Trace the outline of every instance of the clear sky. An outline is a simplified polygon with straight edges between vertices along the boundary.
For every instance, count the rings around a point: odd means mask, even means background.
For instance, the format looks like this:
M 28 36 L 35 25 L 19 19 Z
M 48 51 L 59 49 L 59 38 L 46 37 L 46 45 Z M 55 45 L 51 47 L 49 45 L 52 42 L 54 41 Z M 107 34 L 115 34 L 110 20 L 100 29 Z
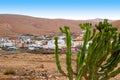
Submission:
M 19 14 L 32 16 L 46 18 L 56 18 L 73 19 L 78 19 L 76 20 L 86 19 L 103 18 L 114 19 L 112 20 L 119 19 L 120 19 L 120 0 L 0 0 L 0 14 Z

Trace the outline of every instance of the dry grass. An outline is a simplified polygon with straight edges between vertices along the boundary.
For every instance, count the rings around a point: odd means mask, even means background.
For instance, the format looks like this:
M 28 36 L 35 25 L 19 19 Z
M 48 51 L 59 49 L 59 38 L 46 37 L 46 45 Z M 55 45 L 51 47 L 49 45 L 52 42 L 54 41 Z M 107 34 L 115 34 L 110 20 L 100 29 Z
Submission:
M 0 55 L 0 80 L 67 80 L 67 78 L 61 75 L 58 71 L 56 67 L 55 61 L 55 57 L 54 54 L 38 54 L 24 53 L 20 53 L 18 54 L 14 54 L 4 55 Z M 65 70 L 63 71 L 66 71 L 66 67 L 65 56 L 66 58 L 65 54 L 60 54 L 59 57 L 60 55 L 61 65 L 64 67 L 61 67 Z M 75 66 L 75 62 L 76 54 L 73 54 L 72 57 L 73 62 L 73 66 Z M 114 78 L 110 80 L 120 80 L 120 75 L 116 76 L 116 79 Z M 75 70 L 75 67 L 74 68 Z

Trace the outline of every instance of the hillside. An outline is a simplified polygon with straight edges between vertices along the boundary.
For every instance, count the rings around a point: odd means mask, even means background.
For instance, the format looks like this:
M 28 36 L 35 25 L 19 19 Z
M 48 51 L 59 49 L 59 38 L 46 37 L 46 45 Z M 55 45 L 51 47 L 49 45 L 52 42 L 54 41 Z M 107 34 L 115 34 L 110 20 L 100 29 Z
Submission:
M 30 34 L 38 36 L 40 36 L 44 34 L 58 33 L 59 31 L 59 27 L 61 27 L 66 26 L 64 25 L 70 26 L 71 30 L 71 31 L 76 33 L 80 32 L 80 29 L 78 25 L 81 23 L 90 22 L 92 22 L 94 24 L 98 22 L 98 21 L 102 19 L 88 20 L 74 20 L 58 19 L 52 19 L 40 18 L 27 16 L 21 15 L 5 14 L 0 14 L 0 36 L 4 36 L 15 37 L 19 35 L 20 34 Z M 119 24 L 117 25 L 118 27 L 119 25 Z M 114 24 L 116 25 L 116 23 Z
M 118 20 L 112 23 L 113 26 L 118 28 L 119 33 L 120 31 L 120 20 Z
M 80 23 L 85 21 L 77 21 L 71 20 L 55 19 L 48 19 L 38 18 L 27 16 L 19 15 L 1 14 L 0 17 L 0 35 L 3 36 L 16 36 L 20 34 L 31 34 L 40 36 L 41 35 L 46 34 L 59 32 L 59 27 L 63 27 L 65 25 L 71 26 L 72 31 L 75 32 L 80 30 L 78 26 L 79 22 Z

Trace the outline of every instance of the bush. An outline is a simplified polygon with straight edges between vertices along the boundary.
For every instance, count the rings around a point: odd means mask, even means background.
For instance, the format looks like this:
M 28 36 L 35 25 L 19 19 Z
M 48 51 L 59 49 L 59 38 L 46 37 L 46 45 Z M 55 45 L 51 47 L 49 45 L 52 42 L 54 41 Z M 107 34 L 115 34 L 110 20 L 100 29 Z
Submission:
M 14 74 L 15 74 L 15 70 L 11 68 L 6 68 L 3 74 L 5 75 Z
M 91 28 L 91 23 L 80 24 L 80 27 L 86 31 L 84 35 L 84 43 L 80 52 L 78 52 L 76 60 L 76 71 L 72 69 L 71 54 L 71 39 L 70 30 L 68 26 L 63 27 L 65 28 L 60 28 L 61 32 L 66 34 L 66 44 L 67 48 L 66 57 L 67 73 L 62 70 L 59 59 L 58 52 L 58 39 L 59 38 L 55 37 L 55 49 L 54 53 L 55 53 L 57 67 L 60 73 L 69 78 L 69 80 L 73 80 L 73 76 L 75 76 L 76 80 L 81 80 L 83 77 L 86 80 L 108 80 L 112 77 L 114 77 L 120 73 L 120 67 L 116 68 L 117 67 L 119 62 L 120 62 L 120 35 L 117 31 L 117 28 L 112 27 L 112 25 L 108 23 L 108 22 L 105 18 L 104 22 L 99 22 L 99 24 L 94 26 L 97 28 L 95 29 L 93 29 L 92 35 L 91 33 L 90 26 Z M 86 46 L 90 40 L 92 42 L 88 44 L 90 45 L 89 46 L 87 50 Z

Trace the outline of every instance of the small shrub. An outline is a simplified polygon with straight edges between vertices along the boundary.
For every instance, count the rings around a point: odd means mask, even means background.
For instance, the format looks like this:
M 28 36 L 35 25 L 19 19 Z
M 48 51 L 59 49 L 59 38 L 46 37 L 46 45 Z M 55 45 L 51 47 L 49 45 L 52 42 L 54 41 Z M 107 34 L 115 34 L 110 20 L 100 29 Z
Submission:
M 3 46 L 1 47 L 3 51 L 4 49 L 6 51 L 8 47 L 7 46 Z
M 12 68 L 6 68 L 3 74 L 6 75 L 15 74 L 15 70 Z

